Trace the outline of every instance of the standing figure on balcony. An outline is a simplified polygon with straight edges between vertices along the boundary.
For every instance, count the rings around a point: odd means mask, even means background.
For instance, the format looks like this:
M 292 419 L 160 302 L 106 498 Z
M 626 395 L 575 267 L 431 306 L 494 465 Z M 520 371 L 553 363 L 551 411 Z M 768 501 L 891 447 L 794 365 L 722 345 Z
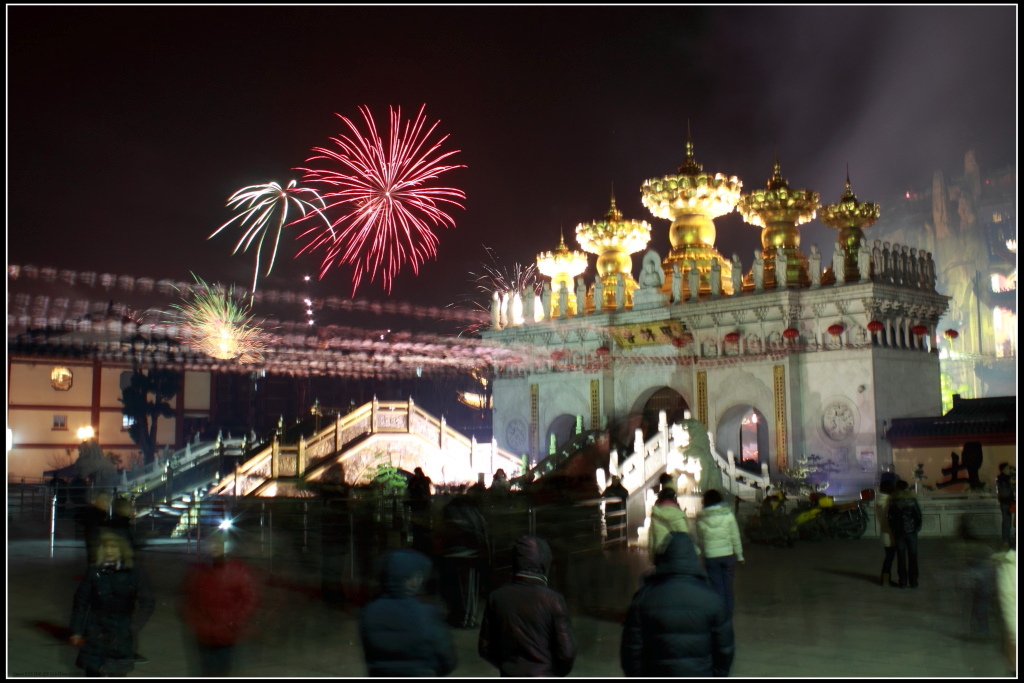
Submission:
M 699 297 L 699 288 L 700 274 L 695 260 L 691 260 L 687 261 L 689 270 L 687 276 L 688 281 L 689 297 L 691 301 L 697 301 Z
M 721 295 L 721 265 L 717 259 L 713 259 L 712 261 L 709 278 L 709 282 L 711 291 L 711 295 L 714 299 Z
M 593 298 L 594 312 L 598 314 L 603 313 L 604 303 L 604 287 L 602 278 L 600 274 L 597 274 L 593 288 Z
M 552 294 L 550 282 L 545 282 L 543 286 L 541 297 L 543 316 L 544 321 L 550 320 L 551 316 L 551 300 Z
M 761 291 L 764 287 L 764 259 L 760 250 L 754 249 L 754 259 L 752 269 L 752 278 L 754 285 L 755 291 Z
M 810 248 L 809 263 L 808 269 L 812 288 L 816 288 L 820 286 L 821 274 L 821 254 L 817 246 L 812 244 Z
M 576 289 L 575 293 L 576 297 L 576 315 L 581 316 L 585 314 L 586 286 L 583 277 L 581 276 L 576 278 Z
M 738 254 L 734 253 L 732 257 L 731 281 L 732 283 L 733 295 L 737 295 L 740 294 L 742 287 L 742 266 Z
M 680 268 L 678 263 L 674 263 L 671 285 L 672 299 L 672 303 L 680 303 L 682 299 L 682 277 Z
M 616 306 L 616 310 L 623 310 L 625 307 L 625 279 L 623 273 L 618 273 L 617 276 L 615 296 Z
M 862 282 L 870 279 L 871 261 L 872 252 L 867 243 L 866 239 L 862 238 L 860 241 L 860 246 L 858 252 L 858 266 L 860 279 Z
M 834 244 L 833 263 L 833 271 L 836 284 L 845 284 L 845 251 L 841 242 L 837 240 Z

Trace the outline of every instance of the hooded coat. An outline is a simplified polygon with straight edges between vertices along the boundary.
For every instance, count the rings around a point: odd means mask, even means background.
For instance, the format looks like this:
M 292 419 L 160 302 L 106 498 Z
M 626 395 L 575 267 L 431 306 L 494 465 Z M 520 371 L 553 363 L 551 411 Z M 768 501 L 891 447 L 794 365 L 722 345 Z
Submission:
M 440 610 L 419 600 L 417 596 L 432 567 L 430 561 L 424 554 L 410 550 L 396 550 L 385 557 L 382 575 L 382 594 L 363 609 L 360 618 L 360 630 L 365 659 L 370 676 L 400 677 L 431 677 L 448 675 L 455 668 L 457 660 L 453 642 Z
M 892 535 L 897 539 L 903 536 L 919 533 L 922 527 L 922 513 L 916 498 L 911 492 L 906 490 L 901 491 L 897 490 L 889 499 L 887 509 L 887 517 Z
M 673 533 L 665 550 L 657 558 L 654 572 L 634 596 L 626 617 L 620 649 L 621 665 L 626 676 L 665 677 L 696 677 L 727 676 L 733 661 L 735 649 L 732 623 L 723 600 L 707 582 L 706 576 L 700 566 L 695 546 L 688 534 Z
M 226 646 L 236 644 L 246 636 L 259 602 L 259 592 L 256 577 L 244 562 L 231 558 L 193 565 L 184 583 L 183 617 L 195 634 L 199 642 L 211 646 Z
M 119 564 L 115 567 L 94 564 L 89 567 L 74 596 L 70 632 L 84 637 L 76 663 L 79 668 L 109 674 L 122 675 L 133 669 L 134 654 L 133 637 L 146 623 L 154 611 L 155 599 L 146 577 L 138 568 Z
M 498 668 L 502 676 L 527 677 L 567 676 L 572 669 L 577 652 L 574 634 L 566 601 L 561 594 L 547 586 L 547 575 L 553 555 L 545 540 L 525 534 L 517 540 L 513 552 L 513 580 L 492 593 L 486 607 L 479 636 L 478 649 L 480 656 Z
M 735 555 L 738 562 L 744 561 L 742 546 L 738 525 L 732 513 L 726 505 L 722 503 L 703 508 L 697 515 L 697 529 L 700 547 L 705 557 L 712 558 Z
M 689 533 L 689 522 L 686 514 L 674 500 L 672 501 L 659 501 L 652 507 L 648 534 L 650 555 L 652 562 L 668 543 L 669 535 L 674 532 Z

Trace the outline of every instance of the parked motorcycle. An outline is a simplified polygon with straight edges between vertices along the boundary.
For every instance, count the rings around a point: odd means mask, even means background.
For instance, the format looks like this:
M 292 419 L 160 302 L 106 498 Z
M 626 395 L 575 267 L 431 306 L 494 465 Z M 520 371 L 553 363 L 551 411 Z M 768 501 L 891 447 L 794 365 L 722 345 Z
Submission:
M 827 538 L 835 538 L 853 540 L 859 539 L 866 532 L 868 521 L 868 506 L 874 497 L 874 492 L 871 488 L 861 491 L 860 500 L 847 503 L 836 504 L 832 495 L 814 494 L 807 503 L 801 503 L 791 519 L 790 532 L 803 540 L 818 541 Z
M 761 542 L 788 547 L 792 547 L 794 543 L 794 535 L 789 532 L 790 520 L 786 508 L 786 497 L 784 491 L 779 490 L 765 497 L 760 507 L 759 514 L 751 516 L 745 528 L 747 540 L 754 542 Z

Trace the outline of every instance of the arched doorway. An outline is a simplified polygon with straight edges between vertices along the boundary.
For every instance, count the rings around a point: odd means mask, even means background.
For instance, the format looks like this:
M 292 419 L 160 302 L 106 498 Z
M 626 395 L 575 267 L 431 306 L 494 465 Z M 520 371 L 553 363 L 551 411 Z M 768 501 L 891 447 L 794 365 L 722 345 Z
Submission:
M 760 473 L 762 464 L 770 464 L 770 445 L 768 423 L 764 415 L 757 409 L 749 405 L 737 405 L 728 409 L 719 420 L 715 436 L 718 451 L 723 455 L 730 450 L 734 455 L 734 459 L 738 468 L 747 470 L 753 473 Z
M 581 420 L 578 416 L 569 414 L 562 414 L 552 420 L 546 433 L 545 439 L 541 446 L 542 459 L 554 452 L 560 447 L 569 441 L 580 432 Z
M 643 422 L 650 427 L 645 430 L 645 439 L 650 437 L 652 433 L 658 429 L 660 411 L 665 411 L 668 425 L 680 422 L 685 419 L 685 414 L 689 408 L 684 398 L 676 391 L 669 387 L 662 387 L 654 392 L 647 400 L 642 410 Z

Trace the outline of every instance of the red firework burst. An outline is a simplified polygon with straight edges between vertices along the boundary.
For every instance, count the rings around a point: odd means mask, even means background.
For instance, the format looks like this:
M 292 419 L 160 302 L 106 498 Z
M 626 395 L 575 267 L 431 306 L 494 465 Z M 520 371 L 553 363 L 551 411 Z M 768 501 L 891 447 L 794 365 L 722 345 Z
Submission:
M 440 121 L 427 128 L 423 105 L 415 119 L 402 122 L 400 108 L 390 107 L 390 129 L 386 140 L 381 137 L 368 107 L 359 107 L 369 133 L 364 135 L 348 117 L 336 114 L 352 133 L 330 138 L 339 149 L 315 148 L 307 163 L 319 160 L 339 163 L 343 170 L 300 168 L 307 182 L 322 183 L 336 189 L 322 193 L 329 212 L 342 210 L 343 214 L 331 222 L 331 229 L 311 228 L 300 236 L 311 240 L 298 253 L 324 248 L 326 252 L 321 267 L 320 278 L 334 265 L 344 264 L 353 265 L 353 295 L 365 275 L 372 282 L 380 272 L 384 290 L 390 293 L 393 278 L 407 262 L 418 275 L 418 267 L 428 258 L 436 257 L 438 240 L 434 227 L 455 227 L 454 219 L 441 208 L 448 204 L 463 208 L 457 199 L 465 199 L 465 193 L 457 188 L 428 186 L 428 183 L 446 171 L 466 166 L 440 163 L 459 151 L 442 152 L 440 148 L 447 134 L 431 145 L 427 143 Z

